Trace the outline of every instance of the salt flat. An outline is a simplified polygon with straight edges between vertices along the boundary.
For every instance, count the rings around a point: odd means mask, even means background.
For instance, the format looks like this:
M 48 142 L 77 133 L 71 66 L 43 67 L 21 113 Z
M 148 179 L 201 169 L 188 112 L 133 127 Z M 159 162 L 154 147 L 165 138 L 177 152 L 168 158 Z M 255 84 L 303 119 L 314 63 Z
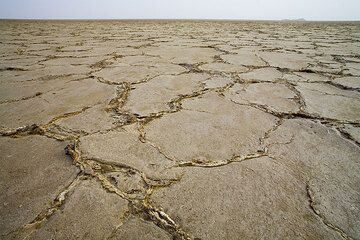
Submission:
M 360 23 L 205 21 L 0 21 L 0 223 L 0 239 L 360 239 Z

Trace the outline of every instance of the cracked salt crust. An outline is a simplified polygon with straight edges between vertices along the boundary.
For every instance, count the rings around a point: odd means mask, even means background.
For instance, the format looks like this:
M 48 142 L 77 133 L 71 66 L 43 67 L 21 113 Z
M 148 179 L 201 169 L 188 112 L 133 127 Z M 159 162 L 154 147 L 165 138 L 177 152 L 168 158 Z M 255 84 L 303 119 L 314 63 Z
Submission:
M 360 28 L 358 23 L 300 23 L 163 21 L 29 22 L 25 25 L 12 21 L 2 21 L 0 25 L 0 118 L 1 178 L 0 239 L 86 238 L 91 239 L 256 239 L 260 238 L 323 239 L 359 239 L 359 172 L 360 97 L 359 92 L 360 67 L 358 33 Z

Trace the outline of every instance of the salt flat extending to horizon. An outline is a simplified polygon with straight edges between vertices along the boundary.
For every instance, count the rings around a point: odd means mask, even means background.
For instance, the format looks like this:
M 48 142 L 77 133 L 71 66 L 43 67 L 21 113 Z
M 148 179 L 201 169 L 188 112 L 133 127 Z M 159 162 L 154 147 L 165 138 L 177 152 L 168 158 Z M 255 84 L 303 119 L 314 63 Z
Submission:
M 52 21 L 0 20 L 0 239 L 280 239 L 360 239 L 360 22 L 254 21 L 186 21 L 166 20 Z

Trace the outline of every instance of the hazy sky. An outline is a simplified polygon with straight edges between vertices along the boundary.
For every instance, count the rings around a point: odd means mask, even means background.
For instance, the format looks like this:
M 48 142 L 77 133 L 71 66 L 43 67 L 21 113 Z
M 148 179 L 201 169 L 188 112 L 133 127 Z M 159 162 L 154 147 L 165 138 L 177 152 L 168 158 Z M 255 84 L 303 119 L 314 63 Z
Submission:
M 56 19 L 134 19 L 142 18 L 149 19 L 214 19 L 289 19 L 304 18 L 308 20 L 360 20 L 360 0 L 0 0 L 0 18 L 33 18 Z

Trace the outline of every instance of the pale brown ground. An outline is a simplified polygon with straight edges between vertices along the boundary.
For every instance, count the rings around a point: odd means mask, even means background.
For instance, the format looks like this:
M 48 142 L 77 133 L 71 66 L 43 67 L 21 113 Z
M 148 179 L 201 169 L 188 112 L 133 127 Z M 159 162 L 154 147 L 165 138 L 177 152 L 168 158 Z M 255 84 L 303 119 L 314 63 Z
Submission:
M 154 21 L 59 21 L 0 21 L 0 153 L 0 239 L 360 239 L 360 23 L 317 23 Z

